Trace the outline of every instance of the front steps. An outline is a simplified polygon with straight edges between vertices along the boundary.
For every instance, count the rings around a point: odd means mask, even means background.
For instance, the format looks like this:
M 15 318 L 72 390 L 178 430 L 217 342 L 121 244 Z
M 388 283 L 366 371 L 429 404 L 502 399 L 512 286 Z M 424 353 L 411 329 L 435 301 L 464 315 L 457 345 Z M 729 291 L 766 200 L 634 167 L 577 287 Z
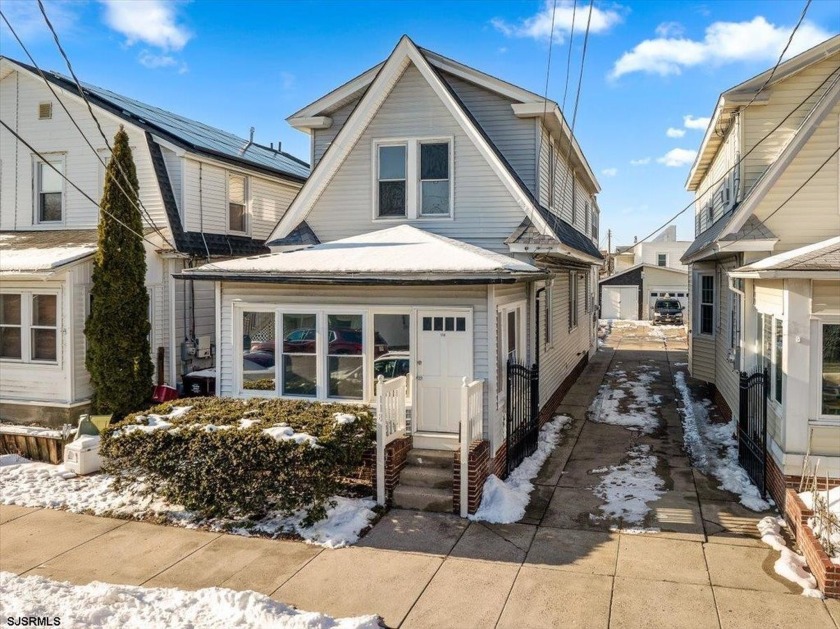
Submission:
M 454 452 L 420 449 L 415 448 L 408 452 L 406 465 L 400 473 L 400 481 L 393 493 L 394 505 L 401 508 L 450 513 L 453 511 L 453 474 Z

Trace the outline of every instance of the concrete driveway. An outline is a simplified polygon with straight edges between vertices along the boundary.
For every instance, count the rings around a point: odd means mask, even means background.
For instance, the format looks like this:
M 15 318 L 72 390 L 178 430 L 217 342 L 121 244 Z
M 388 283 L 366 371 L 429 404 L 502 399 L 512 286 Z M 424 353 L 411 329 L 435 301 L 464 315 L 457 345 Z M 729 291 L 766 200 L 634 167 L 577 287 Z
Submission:
M 520 523 L 505 525 L 470 523 L 453 516 L 391 510 L 355 548 L 324 550 L 297 542 L 254 539 L 53 511 L 0 506 L 0 570 L 84 583 L 92 580 L 191 589 L 212 586 L 257 590 L 298 608 L 340 616 L 379 613 L 388 627 L 537 627 L 783 628 L 805 626 L 814 629 L 840 627 L 840 601 L 810 600 L 772 571 L 777 554 L 758 540 L 755 524 L 761 516 L 742 507 L 734 496 L 716 489 L 716 483 L 693 470 L 682 449 L 682 431 L 673 383 L 673 371 L 686 368 L 685 337 L 679 330 L 624 324 L 616 327 L 559 408 L 576 420 L 541 472 L 526 516 Z M 607 467 L 626 464 L 631 450 L 641 445 L 656 456 L 656 472 L 665 485 L 641 525 L 603 514 L 604 501 L 594 495 Z M 602 422 L 587 412 L 602 387 L 627 389 L 640 374 L 653 374 L 646 388 L 661 398 L 653 407 L 656 429 L 641 432 Z M 637 534 L 640 529 L 659 529 L 658 533 Z

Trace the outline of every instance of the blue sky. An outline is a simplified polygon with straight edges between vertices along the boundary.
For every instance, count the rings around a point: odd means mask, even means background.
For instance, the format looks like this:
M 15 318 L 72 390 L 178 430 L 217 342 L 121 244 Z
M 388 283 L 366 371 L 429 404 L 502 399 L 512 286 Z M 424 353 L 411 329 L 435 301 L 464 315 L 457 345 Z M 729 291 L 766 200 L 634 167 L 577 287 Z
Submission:
M 199 0 L 188 2 L 91 0 L 75 2 L 45 2 L 79 78 L 247 137 L 249 127 L 254 126 L 259 143 L 283 141 L 283 149 L 308 160 L 308 138 L 284 122 L 289 114 L 385 58 L 404 32 L 420 45 L 542 94 L 545 88 L 552 1 L 374 2 L 234 2 Z M 602 234 L 611 227 L 615 243 L 630 243 L 634 236 L 644 237 L 691 200 L 683 184 L 706 125 L 695 119 L 710 116 L 719 92 L 772 66 L 805 4 L 804 0 L 671 2 L 595 2 L 575 132 L 601 184 Z M 572 0 L 558 0 L 548 96 L 562 102 L 570 40 L 572 57 L 566 112 L 571 119 L 589 2 L 581 0 L 575 16 L 575 37 L 569 38 L 573 8 Z M 27 44 L 40 66 L 67 73 L 33 0 L 3 0 L 0 7 Z M 798 52 L 840 31 L 840 9 L 834 0 L 814 0 L 791 48 Z M 26 60 L 4 25 L 0 30 L 0 52 Z M 690 210 L 677 224 L 680 237 L 690 239 L 693 230 Z

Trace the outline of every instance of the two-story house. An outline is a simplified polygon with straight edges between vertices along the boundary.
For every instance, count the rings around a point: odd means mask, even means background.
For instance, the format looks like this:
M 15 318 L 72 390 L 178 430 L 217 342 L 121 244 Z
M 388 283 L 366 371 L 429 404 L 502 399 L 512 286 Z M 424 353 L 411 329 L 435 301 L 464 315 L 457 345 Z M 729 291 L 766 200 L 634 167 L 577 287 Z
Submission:
M 692 289 L 689 356 L 691 375 L 714 385 L 717 404 L 728 414 L 739 418 L 741 446 L 762 445 L 762 407 L 766 406 L 767 435 L 766 484 L 776 502 L 783 503 L 785 485 L 797 486 L 805 455 L 820 461 L 820 471 L 840 483 L 840 196 L 838 148 L 840 142 L 840 35 L 835 37 L 721 94 L 686 186 L 696 195 L 696 238 L 682 259 L 689 265 Z M 740 375 L 767 371 L 767 382 L 760 376 L 742 383 Z M 763 457 L 756 458 L 758 483 L 764 483 Z M 765 387 L 764 396 L 748 395 L 753 386 Z
M 174 282 L 171 276 L 184 268 L 214 260 L 269 251 L 263 243 L 309 175 L 309 165 L 273 147 L 267 147 L 92 85 L 82 86 L 96 117 L 92 118 L 74 82 L 56 73 L 45 72 L 8 58 L 0 58 L 0 143 L 0 414 L 5 419 L 34 419 L 57 422 L 74 420 L 89 404 L 91 389 L 85 366 L 84 326 L 89 307 L 89 294 L 105 168 L 110 157 L 106 142 L 97 129 L 97 119 L 110 143 L 120 124 L 128 133 L 137 170 L 146 241 L 147 284 L 150 298 L 151 344 L 158 381 L 175 386 L 181 375 L 194 368 L 212 366 L 215 340 L 214 290 L 212 282 Z
M 670 225 L 652 239 L 616 248 L 615 254 L 610 254 L 608 259 L 609 273 L 599 281 L 601 316 L 606 319 L 629 319 L 652 320 L 655 300 L 666 297 L 676 299 L 686 308 L 688 304 L 688 279 L 687 268 L 680 260 L 692 241 L 677 240 L 676 226 Z
M 351 80 L 289 117 L 290 124 L 311 134 L 313 173 L 268 239 L 274 253 L 190 269 L 182 277 L 216 280 L 221 394 L 232 396 L 258 395 L 372 402 L 376 375 L 409 375 L 413 448 L 451 451 L 458 447 L 461 389 L 464 378 L 484 380 L 483 429 L 492 459 L 504 467 L 506 446 L 507 361 L 539 365 L 538 403 L 545 413 L 555 408 L 564 385 L 584 366 L 595 345 L 595 287 L 602 258 L 597 248 L 599 184 L 555 102 L 417 46 L 405 36 L 385 61 Z M 267 350 L 277 353 L 277 359 L 261 369 L 254 354 Z

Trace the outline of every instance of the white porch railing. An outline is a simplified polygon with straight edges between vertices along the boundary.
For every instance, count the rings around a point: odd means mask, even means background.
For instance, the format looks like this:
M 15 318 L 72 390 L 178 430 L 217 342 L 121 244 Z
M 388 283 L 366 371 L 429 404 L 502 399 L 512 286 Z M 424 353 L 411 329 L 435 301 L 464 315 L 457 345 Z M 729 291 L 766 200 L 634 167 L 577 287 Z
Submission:
M 470 445 L 474 440 L 482 437 L 483 427 L 483 394 L 484 380 L 478 380 L 468 383 L 464 376 L 461 391 L 460 447 L 460 515 L 465 518 L 468 514 L 469 497 L 468 493 L 469 455 Z
M 388 444 L 396 439 L 404 436 L 406 432 L 406 376 L 400 376 L 386 381 L 381 374 L 377 379 L 376 390 L 376 475 L 377 501 L 380 505 L 384 505 L 386 501 L 385 476 L 385 449 Z

